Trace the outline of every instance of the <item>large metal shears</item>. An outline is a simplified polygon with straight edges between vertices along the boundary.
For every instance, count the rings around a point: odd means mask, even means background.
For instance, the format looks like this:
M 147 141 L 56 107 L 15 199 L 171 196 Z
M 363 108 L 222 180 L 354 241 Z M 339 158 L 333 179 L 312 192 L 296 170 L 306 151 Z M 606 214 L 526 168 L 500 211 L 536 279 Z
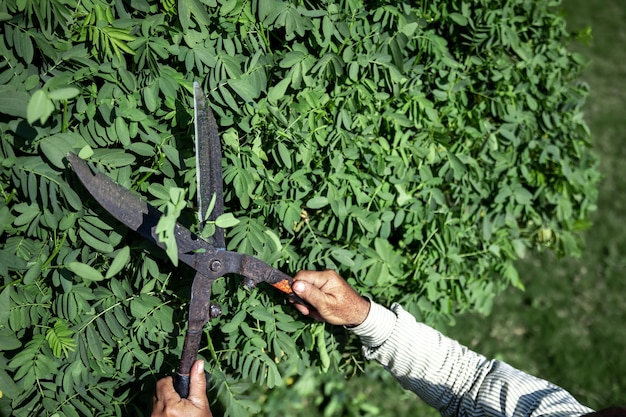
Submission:
M 292 277 L 251 256 L 227 250 L 223 229 L 216 227 L 214 235 L 205 241 L 180 224 L 176 224 L 174 231 L 178 252 L 178 259 L 193 268 L 196 272 L 192 285 L 188 316 L 188 323 L 180 365 L 175 376 L 175 389 L 183 399 L 189 394 L 190 370 L 197 357 L 204 326 L 210 318 L 219 315 L 218 309 L 210 305 L 211 285 L 218 278 L 230 273 L 244 276 L 243 284 L 250 289 L 262 282 L 268 283 L 301 302 L 291 290 Z M 207 221 L 214 221 L 223 213 L 222 166 L 221 146 L 215 119 L 198 84 L 194 82 L 194 101 L 198 208 L 198 215 L 201 226 Z M 162 214 L 154 207 L 140 199 L 135 193 L 118 185 L 102 173 L 93 173 L 85 161 L 70 153 L 67 157 L 77 175 L 85 187 L 99 204 L 122 223 L 159 247 L 165 249 L 165 245 L 158 238 L 155 229 Z M 212 212 L 206 214 L 212 198 L 214 202 Z

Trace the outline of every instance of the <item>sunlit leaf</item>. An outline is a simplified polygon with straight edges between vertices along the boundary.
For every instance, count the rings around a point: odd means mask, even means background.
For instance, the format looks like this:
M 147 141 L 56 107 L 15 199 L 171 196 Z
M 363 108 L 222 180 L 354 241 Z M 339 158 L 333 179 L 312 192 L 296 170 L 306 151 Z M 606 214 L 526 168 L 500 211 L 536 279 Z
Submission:
M 29 124 L 33 124 L 36 121 L 40 121 L 42 124 L 45 123 L 55 109 L 54 105 L 47 92 L 43 90 L 37 90 L 31 97 L 28 103 L 26 111 L 27 113 L 27 120 Z
M 115 256 L 108 269 L 106 273 L 105 278 L 110 278 L 114 276 L 124 268 L 128 263 L 130 259 L 130 247 L 126 246 L 120 250 Z
M 80 92 L 78 88 L 72 87 L 67 87 L 61 88 L 48 92 L 48 97 L 52 100 L 68 100 L 77 96 Z
M 101 272 L 89 265 L 79 262 L 75 261 L 69 263 L 65 265 L 67 269 L 71 271 L 80 277 L 89 281 L 100 281 L 104 279 L 104 277 Z
M 325 207 L 329 202 L 328 203 L 328 198 L 323 196 L 319 196 L 311 199 L 307 201 L 307 207 L 314 209 L 317 209 Z
M 235 216 L 231 213 L 222 213 L 215 221 L 216 226 L 223 228 L 229 228 L 239 224 L 240 221 L 234 217 Z

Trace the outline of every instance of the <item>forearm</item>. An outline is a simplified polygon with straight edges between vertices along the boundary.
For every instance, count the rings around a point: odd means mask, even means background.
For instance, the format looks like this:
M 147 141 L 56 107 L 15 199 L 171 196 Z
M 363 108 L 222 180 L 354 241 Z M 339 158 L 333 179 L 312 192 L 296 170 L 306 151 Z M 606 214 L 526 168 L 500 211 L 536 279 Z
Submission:
M 387 310 L 377 304 L 372 303 L 372 314 L 362 325 L 354 329 L 355 333 L 362 337 L 364 354 L 368 359 L 375 360 L 389 370 L 398 380 L 403 387 L 414 392 L 421 398 L 444 415 L 455 415 L 459 407 L 460 398 L 459 393 L 469 391 L 472 381 L 458 374 L 460 362 L 473 369 L 478 369 L 486 364 L 486 359 L 466 349 L 427 326 L 418 322 L 410 315 L 398 306 L 394 306 L 394 311 Z M 379 334 L 372 337 L 379 328 Z
M 592 411 L 577 402 L 569 393 L 545 381 L 535 378 L 498 361 L 491 361 L 415 320 L 412 316 L 397 305 L 390 311 L 373 302 L 370 314 L 365 322 L 353 330 L 362 338 L 366 357 L 377 361 L 387 368 L 405 388 L 414 392 L 429 404 L 437 409 L 445 416 L 467 415 L 520 416 L 544 415 L 561 416 L 576 416 Z

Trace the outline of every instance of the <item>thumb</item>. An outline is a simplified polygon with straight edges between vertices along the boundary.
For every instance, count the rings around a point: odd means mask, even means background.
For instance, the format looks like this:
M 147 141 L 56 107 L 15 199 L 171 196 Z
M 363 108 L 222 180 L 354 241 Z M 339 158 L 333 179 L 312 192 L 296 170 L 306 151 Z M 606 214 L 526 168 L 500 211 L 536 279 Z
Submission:
M 312 306 L 317 309 L 322 304 L 325 294 L 317 287 L 308 282 L 298 280 L 293 283 L 292 289 L 296 295 L 297 295 Z
M 206 391 L 206 377 L 204 371 L 204 360 L 197 360 L 191 368 L 189 395 L 187 399 L 199 407 L 205 406 L 208 402 Z

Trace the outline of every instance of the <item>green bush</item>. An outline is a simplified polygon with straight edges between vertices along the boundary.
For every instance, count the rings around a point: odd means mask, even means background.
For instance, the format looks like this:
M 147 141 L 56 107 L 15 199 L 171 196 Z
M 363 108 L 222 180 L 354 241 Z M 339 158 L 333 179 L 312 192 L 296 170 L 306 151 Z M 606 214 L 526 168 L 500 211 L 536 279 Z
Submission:
M 0 132 L 2 139 L 0 222 L 0 370 L 1 410 L 14 416 L 97 416 L 141 414 L 157 378 L 174 370 L 181 351 L 192 270 L 173 266 L 163 251 L 153 248 L 102 210 L 80 186 L 64 155 L 73 150 L 125 187 L 134 189 L 159 208 L 170 202 L 170 188 L 183 188 L 189 201 L 178 220 L 194 227 L 195 173 L 191 82 L 200 81 L 218 119 L 223 144 L 226 209 L 241 221 L 227 232 L 230 249 L 253 254 L 292 274 L 303 268 L 336 268 L 360 291 L 384 303 L 398 301 L 431 324 L 466 309 L 488 313 L 493 296 L 506 285 L 523 286 L 512 262 L 531 248 L 550 247 L 562 254 L 575 254 L 581 249 L 578 235 L 595 203 L 598 175 L 581 111 L 588 89 L 574 82 L 584 63 L 565 49 L 571 38 L 553 1 L 431 1 L 415 7 L 408 2 L 233 0 L 4 0 L 0 6 Z M 261 402 L 249 396 L 249 384 L 272 388 L 288 385 L 307 372 L 353 372 L 360 359 L 355 344 L 345 343 L 345 333 L 300 318 L 279 294 L 266 287 L 245 292 L 237 276 L 216 281 L 212 294 L 226 312 L 208 326 L 201 354 L 207 359 L 217 397 L 229 416 L 260 412 Z

